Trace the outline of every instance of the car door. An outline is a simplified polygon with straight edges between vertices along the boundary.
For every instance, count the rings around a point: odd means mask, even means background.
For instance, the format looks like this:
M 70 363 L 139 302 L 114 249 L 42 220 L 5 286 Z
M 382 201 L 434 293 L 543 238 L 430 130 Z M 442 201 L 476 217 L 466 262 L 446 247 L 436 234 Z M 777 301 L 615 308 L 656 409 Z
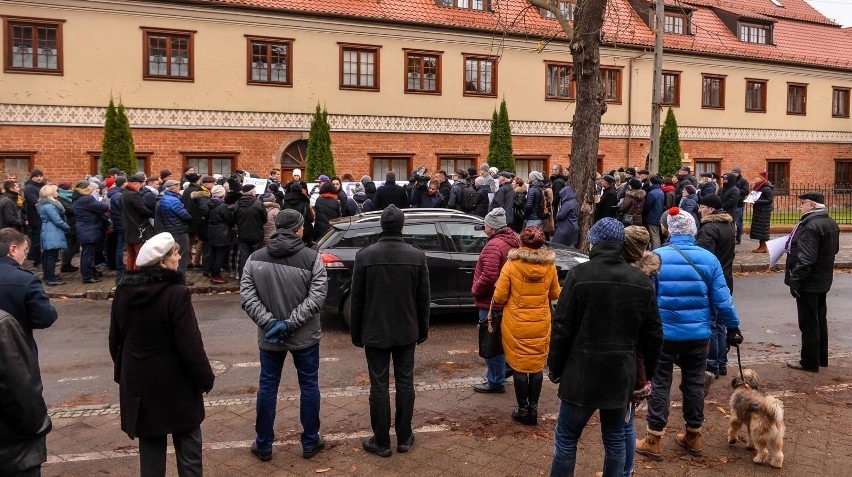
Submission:
M 436 308 L 447 307 L 458 307 L 458 300 L 456 290 L 456 279 L 452 254 L 448 249 L 443 236 L 438 233 L 435 223 L 427 222 L 411 222 L 404 225 L 402 232 L 403 240 L 408 243 L 426 252 L 427 264 L 429 270 L 431 306 Z
M 442 224 L 446 236 L 450 243 L 453 250 L 452 256 L 454 264 L 456 280 L 455 291 L 461 307 L 473 307 L 474 303 L 471 292 L 474 271 L 479 255 L 487 240 L 483 223 L 472 221 L 470 222 L 446 222 Z

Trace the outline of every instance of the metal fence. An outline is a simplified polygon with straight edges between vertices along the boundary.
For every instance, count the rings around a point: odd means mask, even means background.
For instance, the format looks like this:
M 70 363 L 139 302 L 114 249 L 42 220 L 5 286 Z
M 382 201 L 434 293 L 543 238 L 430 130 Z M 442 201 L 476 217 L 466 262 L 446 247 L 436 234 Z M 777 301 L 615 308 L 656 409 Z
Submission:
M 821 185 L 801 185 L 797 184 L 792 186 L 786 186 L 774 189 L 773 208 L 771 219 L 771 225 L 796 225 L 801 215 L 799 207 L 800 203 L 798 196 L 810 191 L 815 191 L 821 193 L 825 196 L 825 204 L 830 214 L 838 224 L 852 224 L 852 185 L 845 184 L 841 186 L 837 184 Z M 753 208 L 747 203 L 744 212 L 744 222 L 750 223 Z

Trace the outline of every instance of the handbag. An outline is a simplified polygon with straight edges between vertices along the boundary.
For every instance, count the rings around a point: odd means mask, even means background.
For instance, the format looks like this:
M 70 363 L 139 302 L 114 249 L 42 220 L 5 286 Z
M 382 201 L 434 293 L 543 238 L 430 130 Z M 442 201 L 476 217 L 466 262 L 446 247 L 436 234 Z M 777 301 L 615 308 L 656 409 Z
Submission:
M 626 226 L 632 226 L 633 224 L 634 214 L 623 214 L 621 217 L 621 222 Z
M 501 326 L 501 318 L 498 316 L 493 316 L 492 310 L 494 301 L 493 297 L 485 320 L 479 322 L 478 326 L 479 338 L 479 356 L 488 359 L 503 354 Z

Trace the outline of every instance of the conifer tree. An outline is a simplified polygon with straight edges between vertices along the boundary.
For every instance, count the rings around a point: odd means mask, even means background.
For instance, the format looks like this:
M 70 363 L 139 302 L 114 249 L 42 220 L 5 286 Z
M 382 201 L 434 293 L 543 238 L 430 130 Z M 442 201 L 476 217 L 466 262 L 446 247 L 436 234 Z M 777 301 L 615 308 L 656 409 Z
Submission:
M 491 167 L 495 167 L 500 171 L 506 170 L 514 172 L 515 168 L 510 123 L 505 99 L 501 101 L 499 112 L 495 111 L 492 117 L 491 132 L 489 142 L 489 152 L 487 162 Z
M 659 173 L 662 177 L 672 176 L 679 170 L 682 164 L 677 122 L 672 108 L 669 108 L 667 114 L 660 136 Z
M 328 115 L 326 108 L 321 109 L 318 102 L 312 120 L 308 140 L 306 164 L 306 179 L 310 181 L 316 180 L 321 175 L 326 175 L 331 177 L 336 175 L 333 154 L 331 149 L 330 126 L 327 119 Z
M 100 172 L 102 176 L 107 177 L 109 169 L 116 168 L 129 174 L 134 174 L 137 169 L 134 144 L 128 118 L 122 103 L 116 108 L 111 97 L 106 114 L 102 146 Z

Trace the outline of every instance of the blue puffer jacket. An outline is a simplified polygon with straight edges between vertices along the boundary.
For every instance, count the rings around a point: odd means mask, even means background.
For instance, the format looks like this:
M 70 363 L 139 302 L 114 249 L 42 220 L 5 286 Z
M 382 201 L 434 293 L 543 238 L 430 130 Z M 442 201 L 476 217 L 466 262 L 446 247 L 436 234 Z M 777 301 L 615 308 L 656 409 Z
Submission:
M 64 207 L 56 201 L 52 201 L 46 198 L 40 198 L 37 206 L 41 220 L 42 225 L 40 234 L 41 246 L 42 250 L 66 249 L 68 244 L 64 233 L 70 231 L 70 226 L 64 221 Z
M 108 211 L 109 207 L 108 203 L 101 202 L 97 200 L 91 194 L 91 189 L 83 190 L 89 194 L 81 193 L 80 189 L 75 189 L 76 194 L 72 205 L 76 218 L 76 223 L 77 239 L 79 243 L 96 243 L 102 240 L 105 232 L 105 222 L 104 213 Z
M 110 206 L 110 217 L 112 225 L 112 229 L 117 233 L 123 234 L 124 230 L 122 218 L 121 205 L 121 200 L 123 189 L 120 187 L 114 187 L 106 193 L 109 200 Z
M 174 235 L 184 235 L 188 234 L 188 226 L 191 220 L 191 216 L 185 208 L 182 201 L 181 196 L 176 193 L 167 190 L 163 194 L 157 208 L 158 212 L 155 221 L 155 225 L 158 232 L 162 231 L 169 232 Z
M 712 253 L 697 246 L 693 237 L 677 235 L 670 238 L 670 245 L 653 250 L 660 256 L 662 265 L 658 277 L 657 295 L 665 340 L 676 341 L 685 341 L 705 339 L 711 337 L 711 317 L 714 310 L 722 319 L 727 328 L 739 328 L 739 319 L 733 304 L 731 295 L 724 277 L 722 266 Z M 694 262 L 701 272 L 703 279 L 699 277 L 695 269 L 672 245 L 676 246 Z M 708 282 L 710 283 L 708 299 Z

